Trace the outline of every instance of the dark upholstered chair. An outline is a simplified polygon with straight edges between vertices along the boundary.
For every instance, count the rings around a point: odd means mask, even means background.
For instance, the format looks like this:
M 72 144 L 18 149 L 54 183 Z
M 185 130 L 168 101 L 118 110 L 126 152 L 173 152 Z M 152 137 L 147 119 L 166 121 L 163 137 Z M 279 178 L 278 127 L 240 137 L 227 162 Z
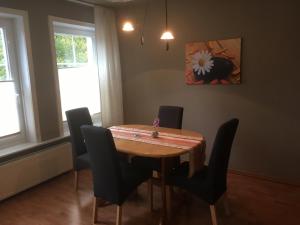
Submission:
M 75 174 L 75 188 L 77 191 L 78 183 L 78 171 L 91 167 L 90 166 L 89 160 L 86 148 L 80 128 L 83 125 L 93 125 L 92 121 L 88 108 L 84 107 L 85 108 L 79 108 L 70 110 L 65 112 L 66 114 L 68 124 L 69 128 L 72 146 L 73 156 L 73 166 Z
M 185 110 L 181 107 L 175 106 L 160 106 L 158 114 L 159 122 L 159 126 L 162 127 L 168 128 L 181 129 L 182 127 L 183 110 Z M 149 158 L 145 157 L 135 157 L 132 159 L 132 163 L 137 166 L 143 168 L 148 168 L 154 171 L 160 172 L 161 170 L 161 164 L 160 159 Z M 174 167 L 179 166 L 180 162 L 180 157 L 175 157 L 171 158 L 168 158 L 167 163 L 168 167 Z M 150 180 L 149 185 L 150 201 L 150 205 L 151 211 L 153 208 L 153 200 L 152 183 Z
M 170 128 L 181 129 L 182 127 L 183 110 L 185 110 L 181 107 L 175 106 L 160 106 L 159 110 L 158 117 L 160 121 L 159 126 L 162 127 Z
M 94 201 L 93 219 L 95 224 L 97 221 L 97 206 L 99 206 L 99 201 L 106 201 L 117 205 L 117 225 L 121 225 L 121 214 L 122 210 L 121 206 L 131 192 L 139 185 L 151 177 L 151 170 L 136 168 L 132 165 L 123 161 L 121 161 L 117 153 L 114 141 L 110 130 L 105 128 L 92 126 L 82 126 L 81 128 L 85 141 L 90 160 L 93 177 Z
M 233 119 L 221 125 L 218 131 L 215 139 L 210 158 L 208 166 L 205 166 L 203 170 L 195 173 L 193 177 L 189 178 L 188 175 L 189 167 L 188 163 L 182 163 L 179 167 L 172 171 L 167 180 L 168 185 L 176 186 L 184 189 L 194 194 L 210 204 L 210 208 L 212 220 L 213 225 L 217 225 L 217 220 L 216 216 L 215 205 L 221 196 L 224 196 L 226 199 L 227 180 L 227 176 L 228 164 L 232 145 L 239 121 L 238 119 Z M 225 206 L 228 204 L 224 200 Z

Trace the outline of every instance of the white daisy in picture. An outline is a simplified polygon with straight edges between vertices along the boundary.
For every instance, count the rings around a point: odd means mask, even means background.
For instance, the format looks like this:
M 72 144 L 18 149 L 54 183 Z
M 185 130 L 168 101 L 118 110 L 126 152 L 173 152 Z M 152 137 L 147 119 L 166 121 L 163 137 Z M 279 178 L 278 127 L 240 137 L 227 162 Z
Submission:
M 210 72 L 210 71 L 214 65 L 212 58 L 212 54 L 207 51 L 198 51 L 193 55 L 192 62 L 194 71 L 200 76 L 201 74 L 201 72 L 204 76 L 206 72 Z

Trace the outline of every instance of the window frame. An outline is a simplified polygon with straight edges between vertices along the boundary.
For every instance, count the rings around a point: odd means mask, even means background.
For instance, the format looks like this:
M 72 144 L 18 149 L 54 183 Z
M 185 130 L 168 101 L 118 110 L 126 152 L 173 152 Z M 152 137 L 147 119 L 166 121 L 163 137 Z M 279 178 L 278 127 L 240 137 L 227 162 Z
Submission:
M 15 83 L 18 106 L 18 110 L 20 126 L 20 131 L 14 134 L 7 135 L 0 138 L 0 151 L 3 149 L 20 144 L 40 142 L 41 138 L 36 95 L 33 64 L 29 27 L 28 13 L 26 11 L 0 7 L 0 21 L 1 27 L 4 27 L 5 31 L 5 39 L 7 51 L 8 67 L 10 67 L 12 81 L 7 81 Z
M 51 50 L 52 58 L 52 62 L 54 74 L 55 81 L 56 95 L 57 113 L 59 120 L 59 126 L 60 136 L 64 136 L 68 134 L 66 121 L 63 121 L 62 116 L 62 111 L 60 94 L 59 77 L 56 56 L 55 40 L 54 37 L 55 33 L 68 34 L 78 36 L 88 36 L 92 38 L 93 43 L 95 43 L 95 25 L 92 23 L 85 22 L 69 19 L 52 16 L 48 16 L 48 23 L 50 39 Z M 93 53 L 97 64 L 96 51 L 96 44 Z M 100 113 L 100 119 L 101 117 L 101 110 Z M 92 114 L 92 120 L 94 117 Z M 100 88 L 100 83 L 99 86 Z M 100 91 L 99 94 L 100 96 Z M 101 95 L 100 98 L 101 100 Z

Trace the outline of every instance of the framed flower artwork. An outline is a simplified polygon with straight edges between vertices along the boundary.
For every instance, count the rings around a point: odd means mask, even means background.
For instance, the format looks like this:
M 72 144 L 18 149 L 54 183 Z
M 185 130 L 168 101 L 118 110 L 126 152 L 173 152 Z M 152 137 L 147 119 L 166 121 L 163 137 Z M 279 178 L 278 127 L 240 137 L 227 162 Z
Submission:
M 214 41 L 186 43 L 185 54 L 186 63 L 185 74 L 185 80 L 186 84 L 192 85 L 207 84 L 241 84 L 241 72 L 240 68 L 241 50 L 241 38 L 237 38 L 233 39 L 221 40 Z

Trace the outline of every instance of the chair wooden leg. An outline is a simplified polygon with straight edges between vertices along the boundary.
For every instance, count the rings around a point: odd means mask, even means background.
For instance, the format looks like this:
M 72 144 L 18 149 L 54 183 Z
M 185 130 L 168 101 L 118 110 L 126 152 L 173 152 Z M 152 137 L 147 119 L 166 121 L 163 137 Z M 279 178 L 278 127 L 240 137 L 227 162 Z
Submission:
M 210 205 L 210 210 L 212 222 L 212 225 L 218 225 L 217 220 L 216 214 L 216 210 L 215 205 Z
M 226 215 L 228 216 L 231 215 L 230 207 L 229 206 L 228 201 L 228 197 L 226 191 L 223 196 L 223 203 Z
M 151 177 L 148 181 L 148 189 L 149 195 L 148 193 L 149 199 L 149 204 L 150 210 L 152 213 L 153 209 L 153 186 L 152 179 Z
M 75 170 L 74 173 L 74 186 L 76 192 L 78 189 L 78 171 Z
M 93 201 L 93 224 L 96 224 L 97 222 L 97 214 L 98 200 L 95 196 L 94 198 Z
M 122 206 L 117 205 L 117 214 L 116 221 L 116 225 L 121 225 L 122 223 Z

